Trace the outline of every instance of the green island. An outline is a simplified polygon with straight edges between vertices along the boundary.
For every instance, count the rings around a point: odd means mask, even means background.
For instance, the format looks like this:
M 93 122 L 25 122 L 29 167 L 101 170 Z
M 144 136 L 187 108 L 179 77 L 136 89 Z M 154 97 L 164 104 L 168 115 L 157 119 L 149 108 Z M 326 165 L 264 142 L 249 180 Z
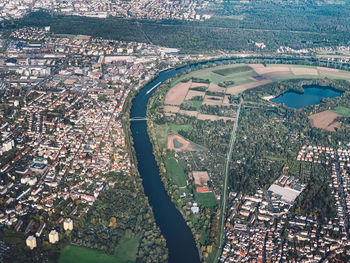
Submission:
M 148 129 L 162 180 L 175 205 L 182 213 L 194 236 L 204 262 L 215 262 L 221 255 L 225 240 L 224 232 L 233 227 L 233 221 L 227 220 L 232 207 L 241 208 L 243 201 L 237 203 L 233 197 L 253 195 L 257 191 L 261 193 L 280 177 L 294 178 L 305 188 L 291 206 L 287 217 L 309 216 L 318 221 L 317 232 L 322 228 L 322 224 L 336 218 L 335 200 L 330 185 L 332 179 L 329 165 L 319 162 L 301 162 L 296 158 L 300 149 L 306 145 L 321 145 L 329 147 L 337 147 L 339 142 L 347 142 L 347 131 L 350 126 L 350 72 L 313 66 L 278 64 L 253 64 L 217 63 L 209 67 L 205 65 L 195 70 L 189 70 L 165 82 L 159 87 L 150 100 L 147 113 Z M 321 99 L 318 105 L 310 105 L 297 109 L 274 103 L 269 100 L 287 92 L 302 94 L 307 87 L 316 87 L 340 92 L 338 97 Z M 295 258 L 295 248 L 303 244 L 303 241 L 284 239 L 283 242 L 294 248 L 287 252 L 287 259 Z M 253 226 L 254 219 L 250 222 L 240 215 L 231 219 Z M 287 223 L 283 231 L 285 237 L 289 227 Z M 232 129 L 237 121 L 237 130 L 233 134 Z M 221 209 L 225 203 L 229 211 L 224 207 L 224 214 Z M 228 161 L 226 170 L 226 158 L 233 157 Z M 226 175 L 228 183 L 224 184 Z M 229 193 L 222 191 L 227 188 Z M 231 132 L 235 138 L 232 140 Z

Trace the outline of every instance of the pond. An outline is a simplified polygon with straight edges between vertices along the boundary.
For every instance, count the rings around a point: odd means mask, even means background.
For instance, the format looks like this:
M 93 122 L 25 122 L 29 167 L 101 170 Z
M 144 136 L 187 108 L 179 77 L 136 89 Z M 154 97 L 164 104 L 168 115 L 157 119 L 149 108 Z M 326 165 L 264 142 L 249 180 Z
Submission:
M 343 92 L 335 89 L 329 86 L 311 85 L 303 85 L 304 93 L 300 93 L 292 91 L 286 92 L 270 100 L 272 102 L 279 104 L 284 104 L 288 107 L 298 109 L 303 107 L 315 105 L 320 104 L 322 98 L 333 98 L 341 96 Z
M 181 143 L 176 139 L 173 140 L 174 148 L 176 148 L 177 149 L 182 147 L 184 145 Z

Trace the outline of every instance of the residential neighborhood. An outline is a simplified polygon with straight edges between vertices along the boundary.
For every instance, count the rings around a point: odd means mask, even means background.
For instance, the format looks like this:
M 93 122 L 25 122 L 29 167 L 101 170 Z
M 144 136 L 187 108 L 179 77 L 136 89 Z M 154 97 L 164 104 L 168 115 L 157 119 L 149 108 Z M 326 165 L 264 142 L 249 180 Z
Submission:
M 349 147 L 335 149 L 331 147 L 304 145 L 298 153 L 297 160 L 303 162 L 309 162 L 318 165 L 328 165 L 331 169 L 331 175 L 332 179 L 329 185 L 335 200 L 336 216 L 325 223 L 313 215 L 306 216 L 301 215 L 296 211 L 291 210 L 297 197 L 306 186 L 299 183 L 297 179 L 282 174 L 267 190 L 259 189 L 254 196 L 246 196 L 231 192 L 229 198 L 231 206 L 227 213 L 225 236 L 226 241 L 220 262 L 289 262 L 293 260 L 299 262 L 327 262 L 335 255 L 345 253 L 350 255 L 349 228 L 350 191 L 349 184 L 349 155 L 350 151 Z
M 186 1 L 134 1 L 110 1 L 106 0 L 96 1 L 92 0 L 86 1 L 81 1 L 71 0 L 67 1 L 51 0 L 5 0 L 0 3 L 0 21 L 6 19 L 14 19 L 22 17 L 30 12 L 44 10 L 59 14 L 83 16 L 87 17 L 106 18 L 110 16 L 128 18 L 151 19 L 166 19 L 189 20 L 200 20 L 209 19 L 211 16 L 210 12 L 203 10 L 207 10 L 210 2 L 206 0 Z

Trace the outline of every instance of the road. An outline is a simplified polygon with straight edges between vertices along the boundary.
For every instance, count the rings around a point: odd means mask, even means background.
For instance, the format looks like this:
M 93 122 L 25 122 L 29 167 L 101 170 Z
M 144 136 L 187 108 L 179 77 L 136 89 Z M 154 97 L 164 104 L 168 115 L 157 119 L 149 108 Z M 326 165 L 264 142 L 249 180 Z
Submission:
M 236 115 L 236 120 L 233 125 L 233 128 L 231 134 L 229 150 L 227 154 L 225 169 L 224 178 L 223 190 L 222 199 L 222 206 L 220 216 L 220 230 L 219 245 L 217 253 L 215 259 L 219 258 L 223 247 L 223 243 L 225 239 L 225 225 L 227 200 L 228 182 L 229 166 L 232 156 L 233 147 L 236 139 L 236 133 L 238 126 L 240 112 L 242 103 L 243 103 L 243 99 L 241 98 Z

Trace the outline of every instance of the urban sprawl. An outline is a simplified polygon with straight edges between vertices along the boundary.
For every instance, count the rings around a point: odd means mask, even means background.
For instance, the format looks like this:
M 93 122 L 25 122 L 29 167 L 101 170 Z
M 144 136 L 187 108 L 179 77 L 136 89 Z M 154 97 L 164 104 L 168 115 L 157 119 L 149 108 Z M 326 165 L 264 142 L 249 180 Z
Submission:
M 24 232 L 27 238 L 24 242 L 32 249 L 36 247 L 38 239 L 47 240 L 51 243 L 58 243 L 60 231 L 73 230 L 74 224 L 70 217 L 86 214 L 99 195 L 106 187 L 113 186 L 113 181 L 106 179 L 107 174 L 113 171 L 128 176 L 133 167 L 126 144 L 121 113 L 127 96 L 132 89 L 138 89 L 153 78 L 159 71 L 176 65 L 179 61 L 177 50 L 140 43 L 129 43 L 91 38 L 87 36 L 58 37 L 50 34 L 48 28 L 23 28 L 12 33 L 11 38 L 0 60 L 1 77 L 0 90 L 4 95 L 0 97 L 1 108 L 0 135 L 0 171 L 4 176 L 0 181 L 0 223 L 2 227 L 8 226 L 17 231 Z M 50 213 L 59 208 L 64 210 L 63 204 L 65 200 L 72 200 L 66 207 L 70 207 L 69 214 L 64 214 L 55 222 L 50 222 Z M 27 215 L 41 214 L 40 211 L 45 212 L 40 220 L 28 219 Z M 199 57 L 183 56 L 180 61 L 191 61 Z M 47 229 L 48 222 L 53 223 L 58 227 L 52 229 Z M 1 242 L 1 250 L 7 247 Z
M 244 196 L 239 193 L 230 193 L 229 199 L 231 203 L 228 213 L 226 224 L 226 241 L 220 262 L 265 262 L 286 262 L 290 261 L 301 262 L 319 262 L 335 254 L 350 253 L 349 229 L 350 193 L 350 181 L 348 171 L 350 164 L 350 148 L 333 149 L 332 147 L 314 146 L 308 146 L 304 145 L 297 155 L 298 161 L 316 164 L 323 164 L 331 166 L 331 178 L 330 187 L 335 198 L 337 214 L 334 218 L 322 224 L 314 215 L 304 216 L 289 212 L 299 194 L 304 190 L 305 186 L 299 183 L 295 177 L 282 174 L 267 190 L 259 189 L 254 196 Z M 295 254 L 290 255 L 295 250 Z
M 5 0 L 0 2 L 0 21 L 4 19 L 13 19 L 20 18 L 30 12 L 44 10 L 50 11 L 58 14 L 73 15 L 89 17 L 105 18 L 109 16 L 113 16 L 127 18 L 156 19 L 200 20 L 208 19 L 212 16 L 210 13 L 201 11 L 208 9 L 209 1 L 202 0 L 192 1 L 186 0 L 188 1 L 136 1 L 138 0 L 127 1 L 115 0 L 117 1 L 101 0 L 96 1 L 94 0 L 83 1 L 71 0 L 66 1 L 54 0 Z

